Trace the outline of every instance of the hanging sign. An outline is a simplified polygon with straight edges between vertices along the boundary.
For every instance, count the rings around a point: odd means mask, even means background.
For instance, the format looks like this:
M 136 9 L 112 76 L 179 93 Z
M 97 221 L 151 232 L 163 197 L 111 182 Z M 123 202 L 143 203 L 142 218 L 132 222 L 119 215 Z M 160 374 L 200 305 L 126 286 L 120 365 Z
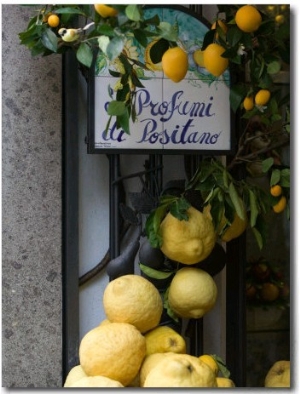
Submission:
M 117 128 L 114 116 L 108 126 L 109 117 L 106 111 L 107 105 L 112 99 L 112 95 L 118 88 L 119 78 L 111 76 L 109 69 L 121 67 L 117 60 L 112 64 L 108 64 L 104 54 L 98 53 L 89 88 L 89 110 L 88 153 L 160 153 L 164 154 L 192 152 L 204 154 L 228 154 L 231 150 L 232 140 L 230 120 L 231 116 L 229 99 L 230 87 L 230 75 L 227 69 L 222 76 L 216 78 L 203 67 L 198 66 L 194 59 L 194 53 L 202 47 L 204 35 L 209 29 L 206 23 L 193 13 L 183 7 L 166 7 L 149 8 L 145 10 L 145 18 L 150 18 L 155 15 L 159 15 L 160 21 L 166 21 L 173 25 L 177 23 L 181 43 L 188 52 L 189 66 L 188 72 L 183 80 L 176 83 L 166 77 L 158 64 L 152 64 L 149 55 L 150 49 L 155 43 L 155 38 L 151 38 L 146 49 L 141 47 L 134 37 L 128 37 L 124 50 L 129 57 L 149 65 L 149 71 L 137 65 L 136 72 L 144 87 L 137 88 L 135 100 L 136 122 L 130 122 L 130 133 L 126 133 L 122 128 Z

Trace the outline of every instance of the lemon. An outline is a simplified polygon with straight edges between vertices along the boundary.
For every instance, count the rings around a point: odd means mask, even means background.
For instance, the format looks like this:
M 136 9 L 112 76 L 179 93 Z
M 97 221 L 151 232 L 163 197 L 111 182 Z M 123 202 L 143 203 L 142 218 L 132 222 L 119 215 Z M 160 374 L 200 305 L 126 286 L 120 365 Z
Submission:
M 199 355 L 199 360 L 203 361 L 206 364 L 211 368 L 215 375 L 216 376 L 217 376 L 219 371 L 219 367 L 213 356 L 209 355 L 210 354 L 204 354 L 200 356 Z
M 272 196 L 279 197 L 282 193 L 282 187 L 279 185 L 273 185 L 270 189 L 270 193 Z
M 168 295 L 168 300 L 170 308 L 174 311 L 177 316 L 184 318 L 194 318 L 196 319 L 201 317 L 210 311 L 214 306 L 216 302 L 218 293 L 216 284 L 212 277 L 205 271 L 199 268 L 191 267 L 184 267 L 177 271 L 170 284 Z
M 235 383 L 229 378 L 223 377 L 216 377 L 217 385 L 217 387 L 235 387 Z
M 126 323 L 112 323 L 105 325 L 99 326 L 87 332 L 80 342 L 79 351 L 79 357 L 80 363 L 85 373 L 89 376 L 104 376 L 117 381 L 125 386 L 131 382 L 135 377 L 139 370 L 146 353 L 146 341 L 144 337 L 137 328 L 130 324 Z
M 86 376 L 88 377 L 84 377 L 70 385 L 69 387 L 95 387 L 93 388 L 100 387 L 124 387 L 121 383 L 113 379 L 103 376 Z
M 167 356 L 158 362 L 158 363 L 155 367 L 151 369 L 146 378 L 143 387 L 198 387 L 217 387 L 216 379 L 214 374 L 210 367 L 209 367 L 204 363 L 200 361 L 197 357 L 186 354 L 173 354 Z
M 160 320 L 163 309 L 162 299 L 158 290 L 150 281 L 138 275 L 128 274 L 117 278 L 108 283 L 103 294 L 103 305 L 106 316 L 110 322 L 129 323 L 137 327 L 137 329 L 143 333 L 150 330 L 158 325 Z
M 118 14 L 118 10 L 110 6 L 102 4 L 94 4 L 95 11 L 102 17 L 104 18 L 113 17 L 117 15 Z
M 151 50 L 154 45 L 158 43 L 159 39 L 151 41 L 147 46 L 146 46 L 144 54 L 145 63 L 147 67 L 148 68 L 154 71 L 162 71 L 162 62 L 160 61 L 156 63 L 154 63 L 151 57 Z
M 191 206 L 187 211 L 189 219 L 187 220 L 180 220 L 176 218 L 170 213 L 168 213 L 162 222 L 160 228 L 162 239 L 162 244 L 161 251 L 170 259 L 188 265 L 194 264 L 203 260 L 209 255 L 214 247 L 216 240 L 216 238 L 213 224 L 210 218 Z
M 64 387 L 69 387 L 77 381 L 85 377 L 87 377 L 87 375 L 82 368 L 82 366 L 80 365 L 76 365 L 70 370 L 65 380 Z
M 277 204 L 276 204 L 272 207 L 274 212 L 277 213 L 281 213 L 285 209 L 287 204 L 287 200 L 285 196 L 282 196 L 278 202 Z
M 235 21 L 240 30 L 247 33 L 251 33 L 257 31 L 260 26 L 262 22 L 262 18 L 260 13 L 254 6 L 250 5 L 245 5 L 238 9 L 235 16 Z
M 149 331 L 145 334 L 146 344 L 146 355 L 149 355 L 155 353 L 171 352 L 178 353 L 186 353 L 186 343 L 184 338 L 177 332 L 169 326 L 159 326 Z
M 200 49 L 196 50 L 193 54 L 193 58 L 196 64 L 200 67 L 205 67 L 204 64 L 204 51 L 203 51 Z
M 245 97 L 245 98 L 243 102 L 243 106 L 246 111 L 249 111 L 253 109 L 254 107 L 254 100 L 253 95 L 252 95 Z
M 173 352 L 164 352 L 162 353 L 155 353 L 147 355 L 146 356 L 143 361 L 141 366 L 139 375 L 140 381 L 140 387 L 143 387 L 147 376 L 152 369 L 157 366 L 157 365 L 161 360 L 170 355 L 176 354 Z
M 221 240 L 224 242 L 228 242 L 238 237 L 243 234 L 247 227 L 248 223 L 248 221 L 243 219 L 239 217 L 237 213 L 234 213 L 234 218 L 232 222 L 221 235 Z M 227 220 L 224 216 L 219 226 L 220 232 L 224 225 L 226 224 Z
M 255 104 L 259 106 L 263 106 L 267 104 L 271 96 L 271 94 L 269 90 L 265 89 L 262 89 L 258 91 L 255 96 Z
M 227 68 L 229 64 L 229 62 L 228 58 L 222 57 L 222 55 L 225 51 L 225 49 L 220 45 L 216 43 L 212 43 L 208 45 L 204 51 L 203 58 L 204 65 L 207 70 L 213 75 L 217 77 L 224 73 L 224 72 Z
M 60 19 L 56 14 L 52 14 L 48 17 L 47 22 L 49 26 L 55 28 L 53 27 L 57 27 L 60 23 Z
M 177 46 L 177 47 L 170 48 L 165 51 L 162 57 L 162 67 L 163 71 L 168 78 L 177 83 L 184 79 L 188 69 L 188 54 L 181 48 Z

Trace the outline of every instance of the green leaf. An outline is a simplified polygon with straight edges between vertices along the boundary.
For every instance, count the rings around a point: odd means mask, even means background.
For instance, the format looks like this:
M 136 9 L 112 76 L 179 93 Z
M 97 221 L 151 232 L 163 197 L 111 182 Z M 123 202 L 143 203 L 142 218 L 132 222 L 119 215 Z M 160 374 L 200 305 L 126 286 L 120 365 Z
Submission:
M 272 75 L 275 74 L 276 74 L 280 71 L 281 67 L 281 65 L 279 61 L 272 61 L 272 62 L 268 64 L 267 68 L 267 72 Z
M 118 36 L 119 37 L 115 37 L 111 40 L 106 49 L 106 53 L 108 57 L 111 61 L 118 57 L 122 51 L 124 47 L 124 40 L 123 38 Z
M 290 186 L 290 169 L 288 168 L 286 168 L 282 170 L 281 169 L 280 184 L 283 187 L 289 188 Z
M 168 204 L 163 204 L 165 205 L 158 206 L 148 217 L 146 221 L 145 228 L 146 234 L 150 244 L 153 248 L 160 248 L 162 245 L 162 238 L 160 232 L 160 225 L 167 212 L 168 208 Z
M 126 107 L 125 103 L 120 101 L 113 100 L 108 104 L 107 111 L 108 115 L 117 116 L 119 116 L 126 112 Z
M 132 4 L 130 5 L 128 5 L 125 10 L 125 13 L 128 19 L 129 19 L 136 22 L 140 21 L 141 17 L 141 15 L 140 10 L 138 5 Z
M 51 51 L 53 52 L 57 52 L 58 37 L 56 35 L 50 28 L 48 29 L 46 29 L 42 34 L 41 40 L 42 40 L 43 45 Z
M 144 30 L 142 29 L 135 29 L 133 32 L 135 39 L 144 47 L 146 47 L 148 43 L 147 36 Z
M 240 41 L 242 37 L 243 33 L 236 25 L 233 26 L 229 28 L 231 29 L 228 29 L 227 36 L 226 35 L 228 42 L 229 46 L 236 46 Z
M 247 91 L 245 87 L 241 85 L 234 85 L 230 90 L 230 105 L 233 111 L 236 112 L 247 93 Z
M 261 250 L 263 247 L 263 243 L 264 245 L 262 234 L 258 231 L 256 227 L 252 227 L 252 230 L 258 245 L 259 249 Z
M 270 185 L 272 186 L 277 184 L 278 183 L 279 183 L 281 176 L 281 171 L 278 169 L 274 169 L 272 172 L 270 180 Z
M 213 30 L 209 30 L 205 35 L 203 41 L 203 43 L 201 49 L 202 51 L 205 50 L 208 45 L 214 42 L 215 35 L 215 31 Z
M 126 111 L 122 114 L 117 116 L 117 122 L 121 128 L 122 128 L 125 133 L 130 134 L 129 117 L 129 115 L 128 111 Z
M 81 43 L 76 53 L 77 60 L 81 63 L 89 68 L 91 67 L 93 60 L 93 53 L 91 47 L 86 43 Z
M 63 8 L 59 8 L 55 9 L 55 13 L 60 14 L 70 14 L 85 15 L 85 13 L 81 10 L 77 8 L 73 7 L 61 7 Z
M 170 206 L 170 212 L 173 216 L 179 220 L 189 220 L 189 217 L 186 211 L 192 205 L 184 198 L 178 198 L 180 199 L 176 199 Z
M 231 374 L 226 365 L 226 364 L 223 359 L 219 356 L 215 354 L 211 354 L 211 355 L 214 359 L 218 365 L 219 369 L 221 373 L 224 377 L 229 378 Z
M 156 270 L 141 263 L 139 263 L 139 266 L 142 272 L 148 276 L 148 277 L 156 279 L 166 279 L 173 275 L 176 271 L 177 270 L 165 272 L 167 271 L 162 271 Z
M 169 41 L 176 42 L 178 39 L 178 28 L 177 24 L 173 25 L 172 25 L 168 22 L 163 21 L 162 23 L 161 21 L 158 27 L 158 31 L 161 37 Z
M 108 37 L 104 35 L 102 35 L 102 36 L 98 38 L 98 44 L 101 51 L 105 54 L 106 54 L 107 48 L 110 42 L 110 41 L 109 37 Z
M 262 161 L 262 171 L 265 173 L 267 173 L 273 165 L 274 164 L 274 160 L 271 156 L 270 158 L 268 158 Z
M 235 209 L 238 216 L 243 220 L 247 219 L 246 218 L 245 215 L 244 206 L 240 196 L 239 195 L 233 183 L 230 183 L 229 188 L 229 193 L 230 197 Z
M 257 202 L 257 198 L 255 194 L 252 190 L 249 190 L 250 208 L 250 223 L 251 227 L 254 227 L 256 223 L 257 217 L 259 212 Z

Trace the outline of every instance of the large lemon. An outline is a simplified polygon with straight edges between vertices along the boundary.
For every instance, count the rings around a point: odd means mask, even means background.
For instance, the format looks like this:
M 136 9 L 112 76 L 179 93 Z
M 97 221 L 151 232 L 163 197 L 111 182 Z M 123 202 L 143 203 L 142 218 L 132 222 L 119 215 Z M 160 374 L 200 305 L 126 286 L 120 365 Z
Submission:
M 172 280 L 169 288 L 168 297 L 168 301 L 171 308 L 177 316 L 184 318 L 200 318 L 213 308 L 217 299 L 217 287 L 215 282 L 211 276 L 205 271 L 199 268 L 191 267 L 185 267 L 178 270 Z
M 159 362 L 167 356 L 175 354 L 174 352 L 166 352 L 162 353 L 154 353 L 146 356 L 143 361 L 141 366 L 139 375 L 140 381 L 140 387 L 143 387 L 147 376 L 152 369 L 156 367 Z
M 213 224 L 210 218 L 206 215 L 192 207 L 190 207 L 187 212 L 189 219 L 187 220 L 180 220 L 176 218 L 170 213 L 168 213 L 162 222 L 160 227 L 162 239 L 162 244 L 161 251 L 170 259 L 188 265 L 194 264 L 203 260 L 210 254 L 216 242 L 216 238 Z
M 108 320 L 111 322 L 117 322 L 130 323 L 143 333 L 150 330 L 158 325 L 160 320 L 163 309 L 162 299 L 158 290 L 150 281 L 138 275 L 132 274 L 128 274 L 117 278 L 108 283 L 103 294 L 103 307 Z
M 77 381 L 85 377 L 87 377 L 87 375 L 82 368 L 82 366 L 80 365 L 75 365 L 69 372 L 65 380 L 64 387 L 70 387 Z
M 167 356 L 160 361 L 158 363 L 148 374 L 144 383 L 144 387 L 217 387 L 216 378 L 211 368 L 204 363 L 200 361 L 197 357 L 186 354 L 174 354 Z
M 100 387 L 124 387 L 121 383 L 113 379 L 108 378 L 104 376 L 86 376 L 88 377 L 84 377 L 70 385 L 69 387 L 95 387 L 93 388 Z
M 184 338 L 177 332 L 169 326 L 158 326 L 145 334 L 146 344 L 146 355 L 157 353 L 167 352 L 182 353 L 186 353 L 186 343 Z
M 177 47 L 170 48 L 165 51 L 162 57 L 162 67 L 163 71 L 168 78 L 177 83 L 181 81 L 185 76 L 188 70 L 188 54 L 181 48 L 177 46 Z
M 235 21 L 240 30 L 241 30 L 247 33 L 251 33 L 257 31 L 260 26 L 262 22 L 262 18 L 260 13 L 254 6 L 250 5 L 245 5 L 243 6 L 237 10 L 235 17 Z
M 98 326 L 85 334 L 80 343 L 79 350 L 79 357 L 80 363 L 85 373 L 89 376 L 104 376 L 117 381 L 125 386 L 131 382 L 135 377 L 139 370 L 146 353 L 146 341 L 144 337 L 137 328 L 130 324 L 126 323 L 112 323 L 110 324 Z
M 212 43 L 208 45 L 204 51 L 203 58 L 203 62 L 205 67 L 210 73 L 216 77 L 219 77 L 227 68 L 229 64 L 229 62 L 228 58 L 222 57 L 222 56 L 225 51 L 225 49 L 220 45 L 216 43 Z

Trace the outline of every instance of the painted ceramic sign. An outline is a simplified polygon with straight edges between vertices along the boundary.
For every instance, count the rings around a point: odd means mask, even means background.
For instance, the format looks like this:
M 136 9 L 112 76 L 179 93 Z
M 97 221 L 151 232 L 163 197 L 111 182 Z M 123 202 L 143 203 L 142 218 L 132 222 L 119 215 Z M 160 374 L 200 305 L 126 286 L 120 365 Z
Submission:
M 130 136 L 121 129 L 117 129 L 113 120 L 106 131 L 108 116 L 105 109 L 110 100 L 109 91 L 115 89 L 118 79 L 111 76 L 108 71 L 109 67 L 118 70 L 119 65 L 117 61 L 113 65 L 109 65 L 104 55 L 100 52 L 97 58 L 95 68 L 94 88 L 93 151 L 98 152 L 111 152 L 123 150 L 129 150 L 142 153 L 148 152 L 175 153 L 190 152 L 195 151 L 200 152 L 227 153 L 231 148 L 230 106 L 229 101 L 230 83 L 228 70 L 220 78 L 216 78 L 194 62 L 193 55 L 194 51 L 202 47 L 203 38 L 208 28 L 201 20 L 187 12 L 174 8 L 158 8 L 146 9 L 146 18 L 158 14 L 161 21 L 178 24 L 180 40 L 189 54 L 189 70 L 184 80 L 175 83 L 164 76 L 163 72 L 156 67 L 151 70 L 145 70 L 141 68 L 136 71 L 145 88 L 138 88 L 136 99 L 136 105 L 137 121 L 130 124 Z M 125 49 L 131 57 L 144 63 L 148 61 L 145 57 L 147 50 L 142 50 L 133 37 L 128 37 Z M 155 38 L 152 38 L 149 42 L 149 48 Z

